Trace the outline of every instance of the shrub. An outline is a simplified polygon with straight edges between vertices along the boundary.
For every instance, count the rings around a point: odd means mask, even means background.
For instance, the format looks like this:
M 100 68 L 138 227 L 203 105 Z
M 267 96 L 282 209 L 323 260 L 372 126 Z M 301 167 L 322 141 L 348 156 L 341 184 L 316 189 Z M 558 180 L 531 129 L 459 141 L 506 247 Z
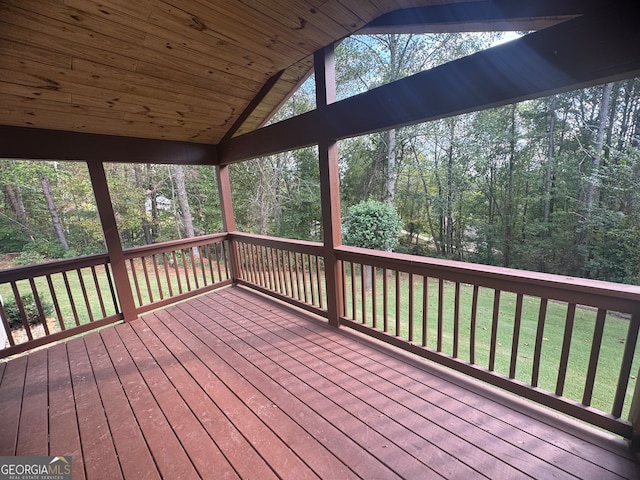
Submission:
M 398 245 L 398 237 L 402 228 L 402 222 L 394 207 L 386 203 L 372 200 L 367 200 L 350 208 L 343 226 L 344 244 L 365 248 L 381 250 L 391 250 Z
M 4 310 L 7 316 L 7 320 L 10 328 L 21 328 L 23 325 L 18 305 L 15 299 L 11 298 L 6 301 L 4 305 Z M 32 294 L 28 294 L 21 297 L 27 319 L 30 324 L 36 324 L 40 323 L 44 320 L 40 315 L 36 303 Z M 54 309 L 53 303 L 46 301 L 41 301 L 43 313 L 46 317 L 51 315 Z

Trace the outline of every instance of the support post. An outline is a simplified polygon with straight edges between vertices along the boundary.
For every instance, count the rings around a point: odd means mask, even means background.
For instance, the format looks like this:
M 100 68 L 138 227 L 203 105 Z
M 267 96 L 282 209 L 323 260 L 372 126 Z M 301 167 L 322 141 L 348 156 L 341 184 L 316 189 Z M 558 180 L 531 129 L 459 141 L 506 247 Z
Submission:
M 122 314 L 126 322 L 137 318 L 137 313 L 121 242 L 116 222 L 103 163 L 87 161 L 87 164 L 105 241 Z
M 338 150 L 337 141 L 332 138 L 323 138 L 318 142 L 323 235 L 328 318 L 329 324 L 336 327 L 340 326 L 340 316 L 343 311 L 344 300 L 342 294 L 342 268 L 336 257 L 335 247 L 342 245 L 338 159 Z M 316 87 L 316 96 L 317 110 L 322 113 L 330 103 L 334 102 L 336 98 L 335 75 L 335 58 L 333 44 L 318 51 L 314 55 L 314 63 Z
M 233 206 L 230 180 L 229 169 L 229 165 L 219 165 L 215 167 L 218 185 L 218 189 L 220 200 L 220 206 L 222 218 L 223 228 L 227 234 L 235 232 L 236 228 Z M 239 266 L 236 246 L 233 238 L 229 236 L 229 256 L 231 274 L 231 278 L 235 284 L 238 278 Z

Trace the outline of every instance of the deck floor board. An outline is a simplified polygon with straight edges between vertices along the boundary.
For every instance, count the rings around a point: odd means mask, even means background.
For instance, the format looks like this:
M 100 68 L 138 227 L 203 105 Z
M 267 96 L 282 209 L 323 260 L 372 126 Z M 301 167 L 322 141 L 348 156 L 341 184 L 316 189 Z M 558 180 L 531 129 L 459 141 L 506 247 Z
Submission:
M 289 479 L 506 478 L 639 479 L 639 467 L 624 441 L 392 348 L 352 331 L 331 329 L 323 321 L 240 287 L 230 287 L 148 314 L 132 322 L 108 328 L 0 364 L 0 455 L 73 455 L 73 478 L 168 478 Z

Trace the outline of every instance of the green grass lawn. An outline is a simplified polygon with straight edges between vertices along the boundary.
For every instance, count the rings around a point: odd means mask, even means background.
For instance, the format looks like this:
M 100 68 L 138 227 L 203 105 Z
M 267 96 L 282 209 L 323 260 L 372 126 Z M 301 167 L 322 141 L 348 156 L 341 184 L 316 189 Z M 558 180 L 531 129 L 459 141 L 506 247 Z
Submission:
M 591 406 L 606 412 L 611 412 L 629 324 L 628 318 L 610 313 L 606 318 Z M 576 310 L 563 396 L 581 402 L 590 358 L 597 312 L 589 308 L 579 306 Z M 414 277 L 413 307 L 413 338 L 409 339 L 409 275 L 401 274 L 399 306 L 400 329 L 396 332 L 396 276 L 387 277 L 388 333 L 422 344 L 423 332 L 423 283 L 421 277 Z M 549 301 L 544 329 L 538 387 L 555 393 L 567 315 L 568 304 Z M 437 350 L 438 330 L 438 299 L 443 296 L 441 352 L 452 357 L 454 345 L 454 318 L 455 284 L 443 281 L 441 294 L 438 280 L 430 279 L 428 283 L 427 312 L 427 348 Z M 531 384 L 540 299 L 524 295 L 515 376 L 517 380 Z M 494 371 L 508 377 L 510 370 L 517 295 L 502 291 L 500 298 Z M 488 370 L 494 305 L 494 290 L 481 287 L 478 292 L 477 315 L 475 333 L 475 365 Z M 472 285 L 460 284 L 460 295 L 458 351 L 457 358 L 470 362 Z M 373 326 L 373 289 L 365 290 L 365 312 L 362 307 L 362 284 L 359 270 L 355 277 L 356 321 Z M 383 329 L 384 296 L 382 272 L 376 274 L 375 297 L 377 327 Z M 626 395 L 623 419 L 627 417 L 640 362 L 640 355 L 636 354 Z M 346 275 L 346 315 L 353 317 L 353 287 L 350 275 Z

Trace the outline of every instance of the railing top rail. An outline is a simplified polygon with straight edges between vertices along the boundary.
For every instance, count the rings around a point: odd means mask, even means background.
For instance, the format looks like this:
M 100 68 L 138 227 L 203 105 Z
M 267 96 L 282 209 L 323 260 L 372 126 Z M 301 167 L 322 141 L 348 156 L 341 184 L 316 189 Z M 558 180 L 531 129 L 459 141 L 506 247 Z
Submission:
M 0 270 L 0 283 L 4 283 L 23 280 L 40 276 L 51 274 L 104 264 L 109 262 L 109 255 L 105 253 L 60 260 L 56 260 L 39 264 L 21 267 L 17 267 L 4 270 Z
M 383 268 L 393 269 L 410 273 L 430 276 L 463 283 L 467 283 L 517 293 L 601 308 L 625 313 L 640 314 L 640 286 L 630 285 L 543 273 L 441 259 L 414 256 L 405 254 L 378 251 L 348 246 L 336 247 L 336 253 L 339 260 L 368 264 Z
M 279 238 L 261 235 L 237 232 L 232 232 L 229 236 L 233 239 L 237 239 L 247 243 L 281 249 L 295 251 L 301 253 L 305 253 L 313 255 L 322 255 L 323 251 L 323 244 L 319 242 L 316 242 Z
M 189 248 L 216 242 L 221 241 L 227 238 L 227 232 L 211 234 L 201 236 L 163 242 L 135 247 L 129 248 L 124 250 L 124 255 L 126 259 L 138 257 L 144 255 L 150 255 L 174 250 L 178 248 Z

